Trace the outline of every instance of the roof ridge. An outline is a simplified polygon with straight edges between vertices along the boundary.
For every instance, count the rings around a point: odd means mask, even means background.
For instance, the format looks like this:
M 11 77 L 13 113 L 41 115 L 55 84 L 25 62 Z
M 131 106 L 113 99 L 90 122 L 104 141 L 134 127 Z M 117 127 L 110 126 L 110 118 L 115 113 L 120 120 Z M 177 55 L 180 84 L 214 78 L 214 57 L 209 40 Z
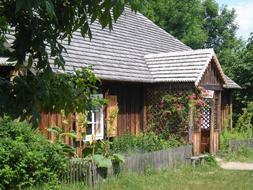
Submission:
M 188 55 L 204 53 L 211 53 L 211 54 L 215 53 L 213 49 L 214 48 L 207 48 L 205 49 L 200 49 L 192 50 L 178 51 L 163 53 L 156 53 L 148 54 L 144 55 L 145 60 L 146 59 L 151 58 L 163 57 L 170 56 L 181 55 L 179 56 L 184 55 Z

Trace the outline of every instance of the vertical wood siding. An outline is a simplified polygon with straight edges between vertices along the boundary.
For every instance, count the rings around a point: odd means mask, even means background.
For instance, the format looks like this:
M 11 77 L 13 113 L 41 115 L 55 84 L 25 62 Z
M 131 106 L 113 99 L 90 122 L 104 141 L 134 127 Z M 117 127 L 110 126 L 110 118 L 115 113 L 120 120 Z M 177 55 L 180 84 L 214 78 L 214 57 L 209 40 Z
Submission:
M 225 126 L 226 127 L 232 128 L 233 123 L 232 118 L 232 92 L 229 90 L 224 90 L 222 93 L 221 111 L 221 121 L 222 125 L 221 123 L 222 130 L 223 130 Z
M 115 82 L 116 83 L 110 82 L 105 82 L 102 89 L 103 93 L 109 95 L 113 95 L 117 96 L 118 106 L 119 110 L 117 120 L 117 135 L 120 136 L 126 134 L 136 134 L 143 129 L 143 119 L 144 99 L 144 95 L 143 93 L 144 85 L 140 84 L 123 83 Z M 106 118 L 108 117 L 107 115 Z
M 208 66 L 208 67 L 205 72 L 200 82 L 200 85 L 204 87 L 210 86 L 210 87 L 214 86 L 212 87 L 217 87 L 221 89 L 222 89 L 223 82 L 218 70 L 215 64 L 214 65 L 214 60 L 212 60 Z
M 50 140 L 55 140 L 55 134 L 50 132 L 48 132 L 48 128 L 55 126 L 62 128 L 63 132 L 68 132 L 72 130 L 75 130 L 75 128 L 73 116 L 72 114 L 69 114 L 65 120 L 61 115 L 62 114 L 54 113 L 42 113 L 41 116 L 41 120 L 38 128 L 44 136 L 45 136 Z M 74 143 L 72 139 L 66 136 L 64 138 L 64 143 L 71 145 Z

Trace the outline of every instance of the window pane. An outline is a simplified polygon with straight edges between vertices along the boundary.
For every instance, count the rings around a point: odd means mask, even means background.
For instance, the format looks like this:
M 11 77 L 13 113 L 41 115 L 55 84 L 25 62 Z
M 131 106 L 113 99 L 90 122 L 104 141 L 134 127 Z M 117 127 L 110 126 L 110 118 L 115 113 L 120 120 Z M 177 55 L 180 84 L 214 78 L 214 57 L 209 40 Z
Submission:
M 95 129 L 94 134 L 101 134 L 101 121 L 100 123 L 101 116 L 101 112 L 95 112 L 94 115 L 95 120 L 94 118 L 95 123 L 94 124 L 95 128 L 94 131 Z
M 86 130 L 86 135 L 91 135 L 92 133 L 92 124 L 88 124 Z
M 92 112 L 89 111 L 87 116 L 87 120 L 88 122 L 92 122 Z

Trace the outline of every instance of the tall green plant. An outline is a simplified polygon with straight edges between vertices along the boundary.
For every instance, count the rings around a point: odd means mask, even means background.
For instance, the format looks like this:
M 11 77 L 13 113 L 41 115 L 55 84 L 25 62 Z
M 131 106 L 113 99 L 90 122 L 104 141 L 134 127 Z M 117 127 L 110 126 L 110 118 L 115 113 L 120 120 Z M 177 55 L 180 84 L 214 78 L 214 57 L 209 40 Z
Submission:
M 44 183 L 49 183 L 53 184 L 58 183 L 61 173 L 66 169 L 67 163 L 67 158 L 68 154 L 62 146 L 58 143 L 53 143 L 49 141 L 43 136 L 36 131 L 37 130 L 32 129 L 31 125 L 25 122 L 12 121 L 9 117 L 5 117 L 0 119 L 0 189 L 24 189 L 28 188 L 32 186 L 38 186 Z

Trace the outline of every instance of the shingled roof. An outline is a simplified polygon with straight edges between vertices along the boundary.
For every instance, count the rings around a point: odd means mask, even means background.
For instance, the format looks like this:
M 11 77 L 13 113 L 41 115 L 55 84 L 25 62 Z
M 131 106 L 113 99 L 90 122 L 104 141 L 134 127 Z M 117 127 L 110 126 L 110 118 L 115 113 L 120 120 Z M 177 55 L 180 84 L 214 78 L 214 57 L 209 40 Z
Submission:
M 225 76 L 218 62 L 215 54 L 213 49 L 201 49 L 199 50 L 193 50 L 177 52 L 166 53 L 156 54 L 150 54 L 145 56 L 145 60 L 153 77 L 155 82 L 194 82 L 197 86 L 205 71 L 212 59 L 214 59 L 220 74 L 223 79 L 225 84 Z
M 153 82 L 153 78 L 144 59 L 144 55 L 152 53 L 157 53 L 181 51 L 190 50 L 190 47 L 187 46 L 156 25 L 141 14 L 132 12 L 129 8 L 125 8 L 124 12 L 113 26 L 113 31 L 110 32 L 108 29 L 101 29 L 101 26 L 97 23 L 93 23 L 91 26 L 93 37 L 91 41 L 88 39 L 83 39 L 79 32 L 74 33 L 70 46 L 67 45 L 67 41 L 63 41 L 63 45 L 67 48 L 67 53 L 63 54 L 66 64 L 65 68 L 67 72 L 71 72 L 76 68 L 84 67 L 88 65 L 92 65 L 94 69 L 95 74 L 99 77 L 106 80 L 129 81 L 140 82 Z
M 242 89 L 239 85 L 227 76 L 225 76 L 226 78 L 226 84 L 224 84 L 224 88 L 229 89 Z

